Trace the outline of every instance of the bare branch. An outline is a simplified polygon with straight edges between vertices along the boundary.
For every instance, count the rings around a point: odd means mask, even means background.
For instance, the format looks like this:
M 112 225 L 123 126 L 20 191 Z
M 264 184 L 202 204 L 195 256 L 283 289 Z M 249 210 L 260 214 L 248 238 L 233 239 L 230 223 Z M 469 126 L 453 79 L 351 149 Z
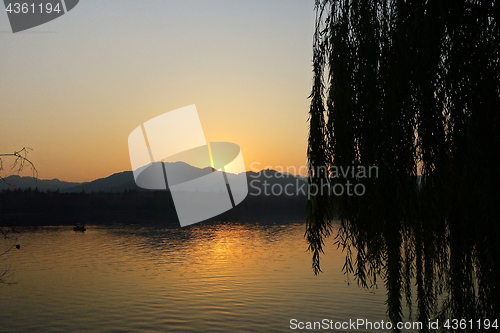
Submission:
M 27 157 L 28 152 L 32 150 L 31 148 L 27 147 L 23 147 L 22 149 L 13 153 L 0 153 L 0 171 L 4 171 L 3 161 L 2 157 L 10 157 L 14 158 L 14 162 L 11 164 L 9 172 L 13 172 L 18 174 L 22 172 L 26 168 L 31 169 L 32 176 L 36 182 L 37 175 L 38 177 L 38 172 L 34 164 Z M 1 174 L 0 176 L 0 180 L 4 182 L 9 185 L 10 185 Z
M 0 153 L 0 171 L 4 171 L 4 162 L 3 158 L 13 158 L 14 160 L 9 169 L 8 173 L 15 173 L 19 174 L 27 168 L 31 170 L 32 176 L 36 183 L 38 175 L 38 172 L 34 164 L 27 158 L 28 152 L 32 150 L 30 147 L 23 147 L 22 149 L 13 153 Z M 10 225 L 3 215 L 0 209 L 0 234 L 4 240 L 9 240 L 13 242 L 4 252 L 0 253 L 0 257 L 6 254 L 14 248 L 20 249 L 20 245 L 17 242 L 17 237 L 12 237 L 11 233 L 19 233 L 16 229 Z M 12 280 L 12 274 L 10 274 L 10 265 L 0 273 L 0 284 L 15 284 Z M 0 175 L 0 181 L 2 181 L 8 185 L 11 186 L 2 175 Z

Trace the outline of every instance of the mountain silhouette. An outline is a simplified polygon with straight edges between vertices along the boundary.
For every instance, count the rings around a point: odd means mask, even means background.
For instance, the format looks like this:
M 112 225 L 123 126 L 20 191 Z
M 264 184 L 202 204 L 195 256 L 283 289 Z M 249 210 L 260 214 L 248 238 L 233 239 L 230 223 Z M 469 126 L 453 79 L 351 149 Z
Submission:
M 5 178 L 4 177 L 4 181 L 0 181 L 0 190 L 11 189 L 34 189 L 36 188 L 41 191 L 54 191 L 58 190 L 62 191 L 67 189 L 73 187 L 80 185 L 82 183 L 74 182 L 68 182 L 62 181 L 58 179 L 39 179 L 32 177 L 25 177 L 17 175 L 12 175 Z
M 86 192 L 84 193 L 98 192 L 119 193 L 131 190 L 142 191 L 153 191 L 141 188 L 136 185 L 132 171 L 123 171 L 106 177 L 97 179 L 89 182 L 68 182 L 57 179 L 48 180 L 14 175 L 5 178 L 5 182 L 0 182 L 0 190 L 13 189 L 36 189 L 39 191 L 58 191 L 61 193 L 75 193 Z M 249 195 L 255 196 L 260 195 L 286 195 L 279 190 L 287 188 L 287 193 L 303 194 L 307 181 L 304 177 L 287 174 L 283 174 L 275 170 L 268 169 L 257 172 L 250 171 L 246 172 L 247 176 Z M 186 179 L 195 175 L 203 175 L 210 171 L 211 167 L 205 168 L 198 168 L 182 162 L 169 163 L 170 168 L 179 170 L 178 174 L 182 173 L 186 174 Z M 238 176 L 234 174 L 226 173 L 228 179 Z

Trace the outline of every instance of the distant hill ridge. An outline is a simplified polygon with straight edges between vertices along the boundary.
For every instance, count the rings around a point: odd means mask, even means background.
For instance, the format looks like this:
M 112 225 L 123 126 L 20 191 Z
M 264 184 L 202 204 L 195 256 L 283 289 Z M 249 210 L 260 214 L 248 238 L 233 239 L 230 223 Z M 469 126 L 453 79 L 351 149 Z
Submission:
M 132 171 L 126 171 L 113 174 L 107 177 L 101 178 L 88 182 L 68 182 L 57 179 L 37 179 L 33 177 L 25 177 L 17 175 L 6 177 L 4 182 L 0 181 L 0 190 L 15 189 L 36 189 L 40 191 L 58 191 L 62 193 L 97 192 L 124 192 L 128 190 L 147 191 L 141 188 L 136 185 Z M 270 186 L 277 184 L 284 186 L 288 184 L 295 186 L 306 182 L 305 177 L 291 175 L 286 173 L 283 174 L 275 170 L 268 169 L 264 176 L 263 172 L 257 172 L 250 171 L 246 172 L 249 185 L 249 191 L 258 191 L 257 188 L 262 188 L 265 181 Z M 176 162 L 171 165 L 182 170 L 191 169 L 203 170 L 181 162 Z M 229 178 L 236 175 L 228 173 Z
M 4 177 L 4 181 L 0 181 L 0 190 L 9 189 L 33 189 L 37 188 L 42 191 L 54 191 L 58 190 L 62 191 L 67 189 L 73 187 L 80 185 L 82 183 L 74 182 L 70 182 L 62 181 L 58 179 L 39 179 L 32 177 L 26 176 L 12 175 L 5 178 Z

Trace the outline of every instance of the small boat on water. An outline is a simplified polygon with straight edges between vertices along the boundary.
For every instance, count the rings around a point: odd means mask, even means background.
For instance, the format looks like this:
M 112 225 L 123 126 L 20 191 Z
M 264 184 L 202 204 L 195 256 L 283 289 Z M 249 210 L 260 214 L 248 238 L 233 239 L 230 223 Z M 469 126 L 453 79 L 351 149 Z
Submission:
M 86 229 L 84 225 L 77 225 L 75 226 L 74 226 L 73 230 L 77 232 L 84 232 Z

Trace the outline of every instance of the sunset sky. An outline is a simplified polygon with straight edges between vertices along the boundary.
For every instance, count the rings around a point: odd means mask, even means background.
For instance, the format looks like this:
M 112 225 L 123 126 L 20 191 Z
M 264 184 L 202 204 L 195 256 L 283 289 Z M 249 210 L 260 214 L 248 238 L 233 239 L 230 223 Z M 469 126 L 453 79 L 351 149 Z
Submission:
M 187 0 L 82 0 L 75 8 L 58 19 L 26 31 L 12 34 L 4 7 L 0 12 L 0 153 L 12 152 L 26 146 L 33 149 L 29 156 L 38 169 L 40 179 L 58 178 L 67 181 L 88 181 L 131 169 L 127 143 L 128 135 L 142 123 L 163 113 L 192 104 L 196 105 L 207 141 L 229 141 L 239 145 L 248 171 L 251 166 L 303 166 L 306 162 L 309 96 L 311 85 L 312 36 L 314 29 L 314 0 L 247 0 L 243 1 Z

